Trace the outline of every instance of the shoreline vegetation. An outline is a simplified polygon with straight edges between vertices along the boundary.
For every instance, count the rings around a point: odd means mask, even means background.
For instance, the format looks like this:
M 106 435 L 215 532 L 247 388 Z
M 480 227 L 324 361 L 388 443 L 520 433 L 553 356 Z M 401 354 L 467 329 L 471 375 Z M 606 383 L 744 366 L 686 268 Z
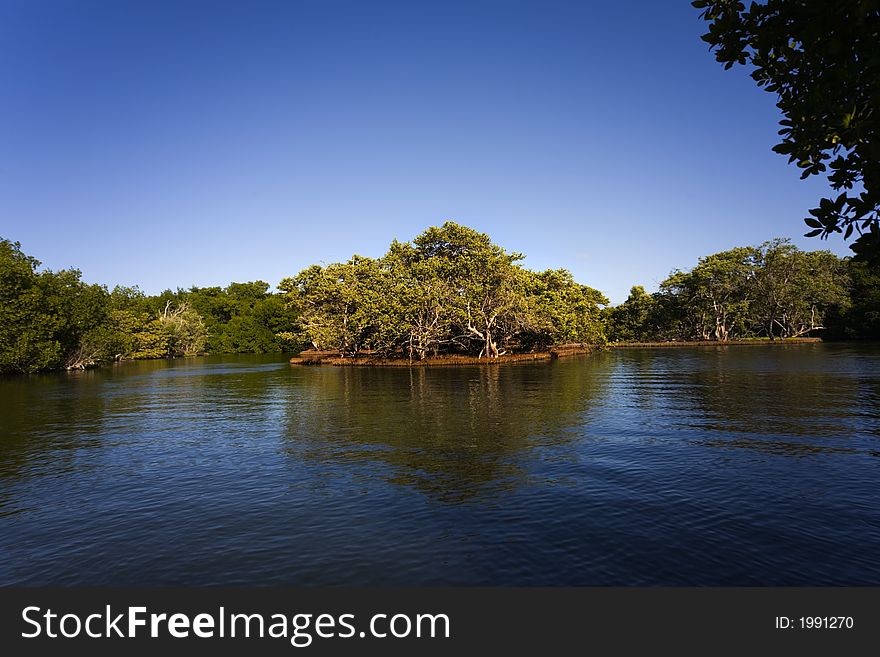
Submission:
M 502 364 L 519 364 L 553 360 L 563 358 L 588 354 L 600 348 L 595 345 L 577 343 L 560 345 L 541 351 L 503 354 L 493 358 L 479 357 L 456 354 L 429 356 L 420 360 L 414 360 L 402 355 L 392 356 L 384 356 L 368 353 L 358 354 L 352 357 L 343 357 L 334 351 L 305 350 L 288 361 L 293 365 L 317 366 L 321 365 L 342 366 L 397 366 L 406 367 Z
M 19 243 L 0 238 L 0 374 L 83 369 L 131 360 L 232 353 L 291 353 L 295 364 L 385 365 L 498 363 L 530 362 L 586 353 L 602 348 L 785 344 L 828 340 L 877 339 L 880 335 L 880 263 L 863 253 L 843 259 L 827 251 L 802 251 L 783 238 L 752 247 L 739 247 L 700 258 L 693 268 L 673 271 L 652 294 L 635 285 L 626 301 L 613 307 L 600 291 L 578 282 L 568 269 L 529 270 L 522 264 L 525 255 L 505 250 L 485 234 L 448 220 L 441 226 L 430 227 L 408 242 L 392 241 L 386 253 L 378 258 L 354 255 L 347 261 L 307 267 L 295 276 L 282 280 L 274 292 L 266 282 L 231 283 L 226 287 L 194 287 L 148 296 L 137 288 L 86 284 L 78 270 L 39 270 L 40 262 L 22 252 Z
M 768 338 L 757 338 L 721 341 L 713 340 L 673 341 L 641 342 L 618 342 L 607 345 L 610 348 L 645 348 L 688 347 L 717 347 L 740 346 L 784 346 L 822 343 L 823 339 L 819 337 L 791 337 L 772 340 Z
M 342 357 L 336 351 L 305 350 L 288 360 L 291 365 L 307 366 L 392 367 L 456 366 L 473 365 L 520 364 L 539 362 L 546 362 L 562 358 L 580 356 L 604 349 L 712 347 L 716 348 L 744 346 L 787 346 L 823 343 L 820 337 L 796 337 L 772 340 L 766 339 L 754 339 L 732 340 L 722 342 L 710 340 L 694 341 L 630 342 L 609 343 L 601 346 L 585 344 L 569 344 L 561 345 L 542 351 L 506 354 L 490 359 L 479 357 L 456 355 L 429 357 L 422 360 L 412 360 L 405 356 L 380 356 L 369 353 L 363 353 L 348 357 Z

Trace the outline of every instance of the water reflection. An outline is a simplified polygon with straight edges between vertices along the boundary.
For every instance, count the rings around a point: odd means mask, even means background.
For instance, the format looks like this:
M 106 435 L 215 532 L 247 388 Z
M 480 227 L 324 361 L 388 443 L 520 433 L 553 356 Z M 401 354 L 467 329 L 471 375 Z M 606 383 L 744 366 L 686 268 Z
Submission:
M 497 496 L 527 482 L 530 476 L 530 450 L 568 443 L 582 435 L 583 427 L 589 423 L 589 413 L 605 393 L 608 372 L 597 360 L 579 359 L 556 364 L 437 368 L 306 368 L 294 373 L 298 396 L 289 401 L 286 432 L 290 457 L 315 462 L 371 464 L 370 473 L 396 485 L 410 486 L 438 499 L 451 503 Z
M 868 345 L 608 351 L 583 358 L 506 367 L 420 368 L 300 368 L 275 357 L 239 357 L 134 363 L 95 372 L 0 379 L 0 584 L 475 584 L 496 585 L 677 584 L 880 584 L 880 495 L 875 487 L 880 470 L 880 349 Z
M 101 444 L 102 421 L 109 400 L 101 394 L 100 375 L 93 372 L 79 372 L 72 376 L 38 375 L 27 377 L 0 377 L 0 470 L 0 478 L 23 476 L 28 472 L 28 460 L 35 460 L 54 468 L 71 469 L 77 449 L 95 447 Z
M 877 374 L 880 358 L 867 356 L 880 353 L 864 346 L 857 350 L 858 358 L 853 358 L 852 347 L 816 345 L 812 346 L 729 348 L 690 350 L 632 350 L 620 353 L 619 385 L 641 410 L 652 413 L 658 423 L 673 427 L 694 429 L 701 435 L 693 441 L 706 447 L 751 449 L 778 455 L 801 456 L 826 452 L 871 452 L 871 445 L 853 443 L 852 438 L 867 431 L 877 435 L 880 425 L 877 400 Z

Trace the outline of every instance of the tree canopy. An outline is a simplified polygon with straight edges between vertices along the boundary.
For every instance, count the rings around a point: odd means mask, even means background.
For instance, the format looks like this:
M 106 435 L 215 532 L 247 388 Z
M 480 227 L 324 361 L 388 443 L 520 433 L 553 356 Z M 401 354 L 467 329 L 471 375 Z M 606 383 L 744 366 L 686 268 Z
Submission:
M 148 296 L 136 288 L 118 287 L 109 292 L 105 286 L 83 283 L 79 270 L 39 271 L 40 262 L 22 251 L 19 243 L 0 238 L 0 373 L 13 372 L 24 373 L 63 368 L 77 369 L 124 359 L 163 358 L 211 352 L 270 352 L 292 347 L 279 333 L 288 330 L 293 323 L 293 316 L 280 295 L 270 293 L 265 282 L 233 283 L 226 288 L 194 288 Z
M 709 32 L 702 37 L 715 52 L 716 59 L 728 69 L 735 64 L 753 66 L 751 77 L 766 91 L 777 94 L 777 105 L 785 117 L 780 121 L 782 141 L 772 149 L 790 158 L 802 171 L 802 178 L 825 173 L 833 189 L 840 192 L 835 198 L 822 198 L 817 208 L 811 209 L 805 221 L 811 229 L 806 235 L 826 237 L 830 234 L 843 232 L 846 239 L 857 231 L 860 250 L 880 251 L 880 46 L 880 0 L 774 0 L 746 5 L 738 0 L 694 0 L 693 6 L 702 10 L 701 17 L 709 22 Z
M 734 339 L 761 337 L 770 339 L 800 337 L 829 329 L 826 319 L 833 319 L 839 326 L 841 314 L 851 310 L 851 262 L 842 260 L 828 251 L 802 252 L 785 239 L 775 239 L 756 247 L 739 247 L 700 258 L 696 266 L 686 271 L 677 270 L 661 283 L 659 292 L 648 296 L 642 287 L 635 287 L 624 303 L 607 311 L 608 337 L 615 341 L 688 340 L 713 340 L 722 342 Z
M 332 350 L 349 357 L 365 351 L 386 355 L 402 355 L 418 360 L 437 354 L 464 353 L 492 359 L 507 352 L 532 350 L 563 342 L 603 342 L 604 338 L 599 306 L 609 303 L 600 292 L 576 282 L 567 270 L 531 271 L 521 266 L 522 254 L 508 252 L 492 242 L 488 235 L 449 221 L 439 227 L 431 227 L 408 243 L 393 241 L 386 255 L 377 259 L 355 256 L 347 262 L 307 268 L 295 277 L 283 280 L 279 286 L 298 316 L 298 338 L 317 349 Z
M 91 333 L 107 319 L 106 299 L 108 294 L 103 287 L 83 283 L 77 270 L 48 271 L 38 272 L 39 261 L 22 253 L 19 243 L 0 238 L 0 372 L 30 372 L 60 367 L 78 346 L 82 338 Z
M 164 358 L 205 353 L 268 353 L 311 347 L 350 357 L 365 353 L 416 360 L 447 354 L 463 354 L 491 359 L 507 353 L 541 351 L 558 344 L 632 341 L 770 339 L 815 335 L 837 338 L 880 338 L 880 277 L 876 253 L 841 259 L 827 251 L 803 252 L 783 238 L 757 246 L 739 247 L 702 257 L 690 270 L 674 270 L 652 295 L 635 285 L 624 303 L 612 308 L 602 293 L 578 282 L 567 269 L 529 270 L 522 263 L 524 256 L 495 245 L 488 235 L 450 221 L 426 230 L 409 242 L 393 241 L 381 258 L 354 256 L 345 262 L 311 266 L 281 282 L 275 294 L 264 281 L 232 283 L 225 287 L 192 287 L 148 296 L 136 287 L 108 287 L 82 282 L 79 270 L 40 270 L 40 261 L 22 252 L 20 244 L 0 238 L 0 373 L 82 368 L 128 359 Z

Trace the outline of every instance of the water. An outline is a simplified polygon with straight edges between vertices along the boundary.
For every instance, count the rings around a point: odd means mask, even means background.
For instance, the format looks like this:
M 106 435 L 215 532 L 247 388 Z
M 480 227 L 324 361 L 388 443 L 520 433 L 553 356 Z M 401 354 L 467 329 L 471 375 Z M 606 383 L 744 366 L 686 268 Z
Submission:
M 0 379 L 0 584 L 113 585 L 287 584 L 291 585 L 722 585 L 880 584 L 880 347 L 806 344 L 802 346 L 623 350 L 549 363 L 510 366 L 421 369 L 291 367 L 279 356 L 244 356 L 130 363 L 100 371 Z

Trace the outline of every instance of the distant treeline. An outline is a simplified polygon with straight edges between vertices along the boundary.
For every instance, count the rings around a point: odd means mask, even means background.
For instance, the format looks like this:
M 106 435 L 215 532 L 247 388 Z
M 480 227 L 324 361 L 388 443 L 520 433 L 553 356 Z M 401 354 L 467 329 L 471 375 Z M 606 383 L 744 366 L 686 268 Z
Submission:
M 385 255 L 377 259 L 355 256 L 346 262 L 312 266 L 279 284 L 280 293 L 271 293 L 266 282 L 232 283 L 225 287 L 189 288 L 149 296 L 137 289 L 85 284 L 78 270 L 39 271 L 39 262 L 21 251 L 20 244 L 0 239 L 0 372 L 30 372 L 66 368 L 83 368 L 125 359 L 163 358 L 204 353 L 263 353 L 315 348 L 350 356 L 367 353 L 418 360 L 437 355 L 462 354 L 491 358 L 507 353 L 537 351 L 562 343 L 603 344 L 608 341 L 727 340 L 750 338 L 775 339 L 811 335 L 842 339 L 880 339 L 880 266 L 863 255 L 842 259 L 826 251 L 802 252 L 786 240 L 775 240 L 756 247 L 741 247 L 701 258 L 693 269 L 673 272 L 653 295 L 635 286 L 626 302 L 613 308 L 599 291 L 576 282 L 566 269 L 533 272 L 519 265 L 523 255 L 508 252 L 477 231 L 451 222 L 430 228 L 409 243 L 393 242 Z
M 278 334 L 290 328 L 294 319 L 280 295 L 270 293 L 268 284 L 263 282 L 233 283 L 226 287 L 193 288 L 149 296 L 137 289 L 117 287 L 111 291 L 104 286 L 84 283 L 78 270 L 38 271 L 39 262 L 21 251 L 19 244 L 0 239 L 0 372 L 31 372 L 63 368 L 78 369 L 125 359 L 162 358 L 211 352 L 276 352 L 289 347 Z
M 621 305 L 604 310 L 607 337 L 613 341 L 726 340 L 757 338 L 777 339 L 813 335 L 834 339 L 880 339 L 880 266 L 862 257 L 842 259 L 827 251 L 802 252 L 787 240 L 776 239 L 755 247 L 740 247 L 701 258 L 695 267 L 686 271 L 675 271 L 660 284 L 658 293 L 647 294 L 642 286 L 633 287 L 627 300 Z

